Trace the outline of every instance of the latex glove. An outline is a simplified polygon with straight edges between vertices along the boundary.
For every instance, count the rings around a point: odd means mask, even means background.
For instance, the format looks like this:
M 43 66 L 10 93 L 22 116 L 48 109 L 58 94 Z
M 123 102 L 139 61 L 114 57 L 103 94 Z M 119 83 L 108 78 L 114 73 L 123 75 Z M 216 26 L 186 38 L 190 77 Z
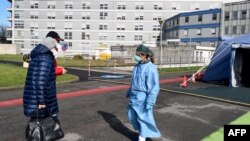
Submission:
M 130 95 L 127 91 L 126 97 L 129 98 L 130 96 Z
M 38 109 L 44 109 L 46 106 L 47 105 L 38 105 Z
M 63 68 L 62 74 L 66 74 L 67 72 L 67 70 Z
M 146 106 L 147 111 L 148 110 L 152 110 L 153 109 L 153 105 L 155 105 L 151 103 L 147 103 Z

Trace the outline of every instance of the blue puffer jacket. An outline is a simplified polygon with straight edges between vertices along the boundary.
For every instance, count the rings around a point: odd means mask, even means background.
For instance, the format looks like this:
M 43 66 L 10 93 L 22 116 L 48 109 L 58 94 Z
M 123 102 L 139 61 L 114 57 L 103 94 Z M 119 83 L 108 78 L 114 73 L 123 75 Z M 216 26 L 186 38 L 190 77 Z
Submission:
M 23 96 L 23 100 L 24 114 L 28 117 L 36 117 L 38 105 L 45 104 L 46 106 L 46 110 L 39 110 L 39 117 L 44 117 L 48 115 L 48 110 L 50 114 L 54 114 L 58 113 L 58 106 L 56 94 L 56 78 L 54 64 L 54 57 L 52 53 L 47 47 L 42 44 L 40 44 L 34 48 L 31 53 L 31 59 L 28 70 L 25 85 Z

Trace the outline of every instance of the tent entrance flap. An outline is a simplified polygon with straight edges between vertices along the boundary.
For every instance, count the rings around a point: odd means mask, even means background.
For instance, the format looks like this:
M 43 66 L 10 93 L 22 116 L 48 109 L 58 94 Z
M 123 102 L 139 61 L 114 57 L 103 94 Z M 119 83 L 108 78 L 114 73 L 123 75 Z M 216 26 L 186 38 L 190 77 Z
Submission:
M 237 81 L 238 85 L 244 86 L 248 86 L 249 88 L 250 84 L 250 66 L 249 62 L 250 58 L 250 49 L 248 48 L 240 48 L 236 49 L 236 51 L 234 64 L 234 68 L 236 83 Z

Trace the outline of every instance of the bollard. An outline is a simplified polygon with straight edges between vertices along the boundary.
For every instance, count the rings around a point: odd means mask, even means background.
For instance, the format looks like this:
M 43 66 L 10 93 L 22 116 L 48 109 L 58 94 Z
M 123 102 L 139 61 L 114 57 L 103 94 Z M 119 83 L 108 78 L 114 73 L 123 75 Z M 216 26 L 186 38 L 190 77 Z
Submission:
M 88 79 L 90 79 L 91 75 L 90 71 L 91 61 L 89 59 L 88 66 Z
M 114 74 L 116 74 L 116 64 L 117 66 L 116 61 L 115 59 L 114 68 Z

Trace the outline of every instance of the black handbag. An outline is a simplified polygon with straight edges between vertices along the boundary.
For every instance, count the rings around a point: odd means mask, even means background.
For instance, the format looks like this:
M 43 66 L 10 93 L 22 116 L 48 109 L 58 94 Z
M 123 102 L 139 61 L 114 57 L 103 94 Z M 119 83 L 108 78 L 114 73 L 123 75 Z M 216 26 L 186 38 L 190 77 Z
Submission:
M 38 113 L 37 116 L 35 120 L 33 119 L 30 120 L 26 128 L 26 137 L 27 141 L 54 141 L 60 139 L 64 137 L 64 133 L 60 125 L 58 118 L 56 117 L 51 116 L 41 119 L 38 118 Z

